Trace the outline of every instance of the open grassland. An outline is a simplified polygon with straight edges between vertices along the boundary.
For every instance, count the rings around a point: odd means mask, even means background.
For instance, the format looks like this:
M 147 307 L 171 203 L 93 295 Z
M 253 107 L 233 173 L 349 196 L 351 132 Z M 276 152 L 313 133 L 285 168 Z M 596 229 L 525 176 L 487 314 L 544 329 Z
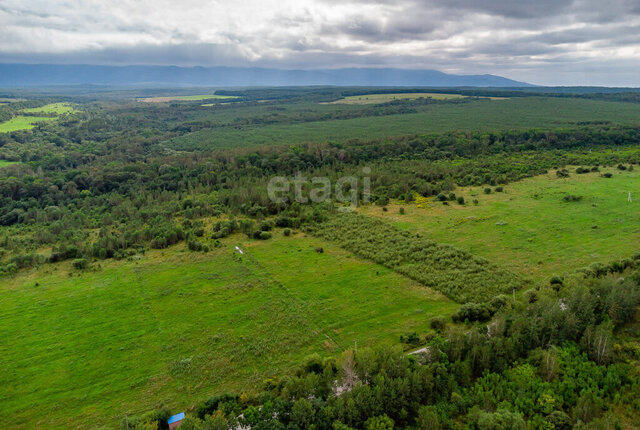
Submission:
M 74 107 L 67 103 L 51 103 L 53 104 L 48 104 L 41 107 L 24 109 L 23 112 L 28 113 L 38 113 L 57 114 L 59 115 L 78 112 Z
M 142 102 L 155 103 L 167 102 L 176 101 L 192 101 L 213 100 L 211 99 L 220 100 L 229 100 L 236 99 L 238 96 L 229 96 L 210 94 L 203 95 L 194 95 L 172 96 L 153 97 L 137 99 Z
M 2 168 L 11 165 L 12 165 L 19 163 L 14 161 L 0 160 L 0 161 L 0 168 Z
M 430 93 L 393 93 L 389 94 L 371 94 L 345 97 L 339 100 L 332 102 L 334 104 L 376 104 L 385 103 L 396 100 L 400 100 L 426 98 L 431 98 L 437 100 L 443 100 L 465 98 L 465 96 L 458 94 Z
M 578 99 L 524 97 L 504 100 L 476 100 L 466 103 L 435 104 L 424 106 L 420 112 L 382 116 L 372 116 L 349 119 L 338 119 L 288 124 L 252 125 L 204 129 L 171 139 L 165 143 L 170 148 L 191 151 L 257 145 L 285 145 L 309 142 L 339 142 L 355 138 L 366 140 L 402 135 L 439 133 L 461 130 L 491 130 L 572 127 L 586 121 L 609 121 L 614 124 L 640 124 L 640 104 L 610 102 Z
M 18 115 L 7 121 L 0 124 L 0 133 L 11 132 L 21 130 L 28 130 L 34 128 L 37 123 L 39 122 L 55 120 L 57 118 L 50 117 L 46 117 L 24 116 Z
M 620 171 L 615 168 L 601 168 L 601 172 L 577 175 L 572 168 L 570 178 L 558 178 L 554 172 L 507 185 L 502 193 L 484 194 L 484 187 L 458 188 L 455 192 L 457 196 L 463 196 L 466 202 L 464 207 L 453 201 L 447 206 L 432 199 L 419 199 L 418 203 L 404 204 L 406 215 L 399 215 L 399 204 L 390 205 L 386 213 L 380 207 L 372 206 L 360 208 L 361 213 L 382 218 L 401 228 L 420 233 L 438 242 L 452 244 L 473 254 L 482 256 L 503 267 L 526 276 L 535 281 L 546 281 L 554 274 L 568 273 L 597 261 L 606 263 L 629 256 L 640 249 L 640 171 Z M 579 201 L 563 201 L 566 195 L 581 197 Z M 612 178 L 600 177 L 603 172 L 613 173 Z M 628 202 L 628 192 L 632 194 L 632 202 Z M 480 201 L 477 206 L 472 203 L 473 199 Z
M 356 257 L 319 239 L 301 236 L 283 237 L 278 233 L 269 241 L 251 241 L 239 235 L 224 239 L 223 246 L 205 254 L 188 252 L 182 244 L 163 251 L 151 251 L 139 260 L 105 262 L 100 270 L 78 273 L 65 264 L 50 265 L 0 281 L 0 336 L 7 341 L 0 343 L 0 380 L 4 388 L 0 396 L 0 416 L 11 417 L 17 428 L 83 428 L 99 426 L 116 427 L 124 414 L 140 413 L 162 404 L 181 411 L 211 395 L 227 391 L 256 391 L 265 379 L 289 372 L 309 353 L 337 354 L 357 341 L 360 346 L 397 341 L 399 334 L 427 330 L 432 315 L 450 315 L 458 306 L 445 297 L 383 267 Z M 236 243 L 246 252 L 242 256 L 232 250 Z

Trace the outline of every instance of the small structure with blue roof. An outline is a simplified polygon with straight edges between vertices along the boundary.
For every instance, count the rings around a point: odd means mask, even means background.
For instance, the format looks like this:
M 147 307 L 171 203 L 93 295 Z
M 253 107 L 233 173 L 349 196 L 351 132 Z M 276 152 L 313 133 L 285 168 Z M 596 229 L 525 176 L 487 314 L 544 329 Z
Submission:
M 172 430 L 180 426 L 185 416 L 184 412 L 171 416 L 168 420 L 169 429 Z

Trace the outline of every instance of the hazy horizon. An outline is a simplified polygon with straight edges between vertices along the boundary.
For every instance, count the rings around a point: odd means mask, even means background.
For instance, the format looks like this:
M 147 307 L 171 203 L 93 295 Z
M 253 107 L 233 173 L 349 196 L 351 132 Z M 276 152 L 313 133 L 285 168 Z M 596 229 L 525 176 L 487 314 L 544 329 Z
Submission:
M 0 5 L 0 63 L 120 65 L 148 65 L 258 67 L 281 69 L 393 68 L 413 70 L 431 69 L 458 75 L 490 74 L 539 85 L 639 87 L 640 80 L 640 4 L 632 0 L 614 0 L 604 8 L 593 0 L 552 1 L 546 0 L 533 3 L 521 1 L 428 0 L 372 1 L 367 0 L 251 1 L 231 5 L 220 1 L 189 1 L 176 4 L 169 1 L 143 1 L 119 0 L 105 4 L 95 1 L 37 1 L 26 3 L 14 0 L 1 0 Z

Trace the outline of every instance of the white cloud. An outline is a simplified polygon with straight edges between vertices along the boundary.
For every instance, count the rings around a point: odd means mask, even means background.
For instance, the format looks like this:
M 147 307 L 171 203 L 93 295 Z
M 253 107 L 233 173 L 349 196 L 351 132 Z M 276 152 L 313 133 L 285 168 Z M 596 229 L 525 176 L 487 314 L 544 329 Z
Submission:
M 616 0 L 604 3 L 594 0 L 538 0 L 409 0 L 387 1 L 350 0 L 249 0 L 240 2 L 184 0 L 178 2 L 166 0 L 114 0 L 107 2 L 92 0 L 35 0 L 30 1 L 0 0 L 0 61 L 120 64 L 233 65 L 254 65 L 287 68 L 327 68 L 357 66 L 388 66 L 410 68 L 433 68 L 455 73 L 492 73 L 543 84 L 572 84 L 640 85 L 640 15 L 640 9 L 634 0 Z

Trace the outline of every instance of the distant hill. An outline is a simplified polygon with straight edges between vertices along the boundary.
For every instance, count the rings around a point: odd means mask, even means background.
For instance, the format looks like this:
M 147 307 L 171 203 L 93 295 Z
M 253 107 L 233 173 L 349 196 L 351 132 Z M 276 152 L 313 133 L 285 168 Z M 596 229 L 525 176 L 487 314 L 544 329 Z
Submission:
M 108 85 L 167 85 L 226 86 L 296 86 L 300 85 L 415 86 L 438 87 L 532 87 L 532 85 L 493 75 L 456 75 L 443 73 L 435 70 L 413 70 L 389 68 L 352 68 L 313 70 L 286 70 L 259 68 L 219 67 L 136 66 L 66 65 L 36 64 L 0 64 L 0 87 L 97 84 Z

